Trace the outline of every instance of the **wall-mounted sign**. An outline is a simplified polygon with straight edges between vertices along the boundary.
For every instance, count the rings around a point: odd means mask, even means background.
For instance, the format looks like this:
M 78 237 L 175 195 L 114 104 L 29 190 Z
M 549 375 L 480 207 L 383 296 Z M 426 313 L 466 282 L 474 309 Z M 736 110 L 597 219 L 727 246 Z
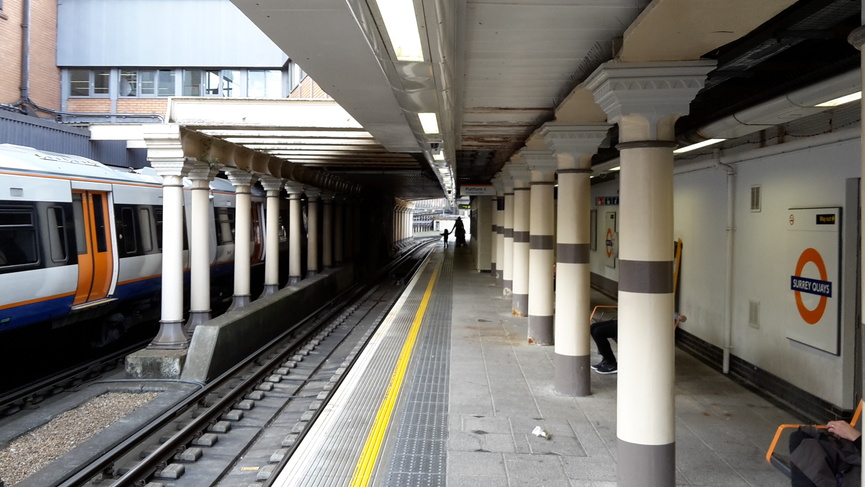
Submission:
M 808 209 L 791 209 L 787 211 L 788 232 L 786 268 L 788 272 L 788 293 L 790 297 L 788 307 L 789 323 L 787 337 L 837 355 L 839 351 L 840 301 L 839 291 L 840 247 L 840 208 L 812 208 Z
M 484 196 L 486 195 L 493 196 L 496 194 L 495 187 L 491 185 L 460 185 L 460 196 Z
M 608 206 L 619 205 L 619 196 L 613 196 L 605 197 L 601 196 L 595 198 L 595 206 Z

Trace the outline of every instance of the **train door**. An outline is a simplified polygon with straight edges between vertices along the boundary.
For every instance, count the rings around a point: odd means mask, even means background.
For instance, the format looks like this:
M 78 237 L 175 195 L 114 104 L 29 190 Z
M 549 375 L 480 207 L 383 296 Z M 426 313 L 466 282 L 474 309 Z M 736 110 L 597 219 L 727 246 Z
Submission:
M 100 300 L 106 298 L 110 292 L 114 271 L 114 260 L 110 224 L 108 193 L 103 191 L 73 190 L 73 205 L 78 253 L 78 264 L 79 268 L 77 289 L 73 306 Z
M 251 239 L 252 241 L 250 261 L 253 264 L 263 261 L 265 247 L 264 238 L 265 231 L 264 224 L 264 211 L 262 202 L 251 202 L 252 210 L 252 223 L 251 228 L 252 232 Z

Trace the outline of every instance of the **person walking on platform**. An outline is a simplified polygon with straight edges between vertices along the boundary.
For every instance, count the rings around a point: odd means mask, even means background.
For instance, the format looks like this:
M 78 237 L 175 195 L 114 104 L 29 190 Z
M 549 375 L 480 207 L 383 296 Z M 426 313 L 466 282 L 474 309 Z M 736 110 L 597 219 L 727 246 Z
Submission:
M 466 234 L 463 222 L 462 223 L 461 217 L 458 217 L 452 229 L 452 233 L 454 233 L 456 237 L 456 247 L 466 246 L 465 236 Z
M 826 429 L 820 429 L 810 426 L 802 426 L 790 435 L 789 444 L 792 487 L 859 487 L 861 483 L 861 433 L 854 427 L 844 421 L 829 421 Z
M 449 233 L 448 229 L 444 229 L 442 234 L 441 235 L 443 238 L 444 243 L 444 247 L 447 248 L 448 246 Z
M 602 358 L 601 362 L 590 367 L 599 374 L 613 374 L 617 373 L 617 360 L 610 343 L 610 340 L 617 341 L 618 327 L 618 319 L 611 319 L 590 324 L 590 333 L 599 353 Z M 673 321 L 677 324 L 686 320 L 685 315 L 676 314 Z

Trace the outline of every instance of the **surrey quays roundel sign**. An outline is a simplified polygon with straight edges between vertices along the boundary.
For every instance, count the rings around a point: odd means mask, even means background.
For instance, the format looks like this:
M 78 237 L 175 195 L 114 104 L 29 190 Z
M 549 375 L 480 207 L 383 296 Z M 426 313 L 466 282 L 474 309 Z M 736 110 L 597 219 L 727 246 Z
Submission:
M 786 256 L 784 265 L 790 299 L 787 303 L 787 337 L 797 341 L 834 354 L 839 354 L 840 298 L 839 280 L 840 270 L 841 208 L 811 208 L 789 209 L 785 217 L 788 230 L 785 236 Z

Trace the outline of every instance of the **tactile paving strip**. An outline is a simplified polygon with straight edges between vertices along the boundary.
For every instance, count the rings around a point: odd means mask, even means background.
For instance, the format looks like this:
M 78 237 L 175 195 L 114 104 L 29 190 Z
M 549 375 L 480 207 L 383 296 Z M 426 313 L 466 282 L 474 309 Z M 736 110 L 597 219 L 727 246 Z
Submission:
M 412 358 L 411 370 L 403 389 L 400 401 L 401 412 L 400 420 L 388 440 L 394 442 L 387 470 L 383 474 L 382 485 L 397 487 L 428 486 L 446 486 L 446 457 L 448 422 L 448 386 L 450 355 L 450 339 L 453 285 L 453 258 L 446 258 L 444 262 L 424 319 Z

